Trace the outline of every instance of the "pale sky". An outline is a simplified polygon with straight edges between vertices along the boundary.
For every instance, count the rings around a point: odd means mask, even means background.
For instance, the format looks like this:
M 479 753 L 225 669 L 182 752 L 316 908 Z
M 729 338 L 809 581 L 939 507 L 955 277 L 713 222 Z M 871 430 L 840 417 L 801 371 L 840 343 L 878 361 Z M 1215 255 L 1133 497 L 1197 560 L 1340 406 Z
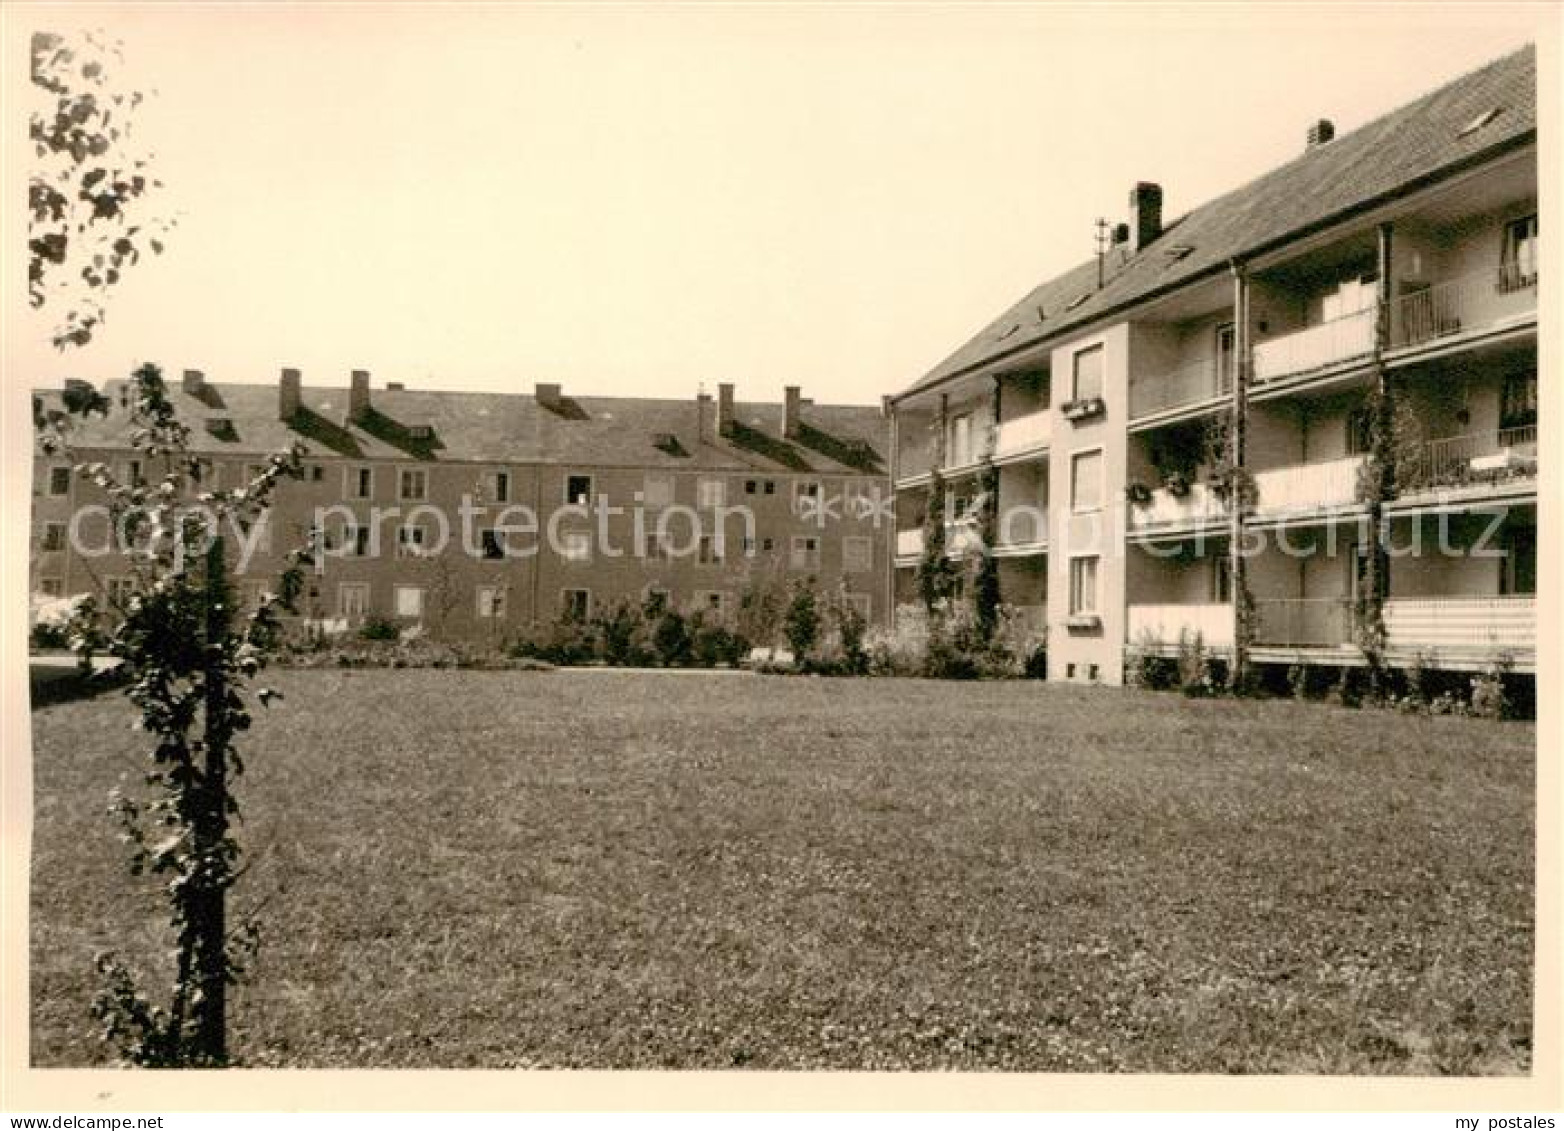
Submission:
M 417 387 L 527 391 L 541 379 L 581 394 L 686 396 L 731 379 L 742 398 L 776 399 L 787 382 L 819 401 L 872 402 L 909 384 L 1036 283 L 1090 256 L 1095 218 L 1121 219 L 1134 181 L 1160 182 L 1169 219 L 1297 155 L 1313 119 L 1330 117 L 1341 134 L 1525 42 L 1558 35 L 1554 5 L 1404 5 L 1303 7 L 1263 15 L 1238 7 L 597 7 L 131 7 L 96 12 L 12 5 L 6 18 L 7 246 L 18 247 L 24 171 L 26 36 L 31 27 L 103 26 L 122 37 L 131 64 L 158 88 L 137 126 L 167 187 L 154 206 L 181 219 L 165 256 L 127 273 L 93 345 L 61 355 L 48 346 L 48 321 L 27 312 L 19 258 L 7 257 L 5 368 L 7 388 L 123 375 L 142 360 L 203 369 L 215 380 L 274 381 L 281 365 L 302 367 L 306 385 L 344 384 L 351 367 Z

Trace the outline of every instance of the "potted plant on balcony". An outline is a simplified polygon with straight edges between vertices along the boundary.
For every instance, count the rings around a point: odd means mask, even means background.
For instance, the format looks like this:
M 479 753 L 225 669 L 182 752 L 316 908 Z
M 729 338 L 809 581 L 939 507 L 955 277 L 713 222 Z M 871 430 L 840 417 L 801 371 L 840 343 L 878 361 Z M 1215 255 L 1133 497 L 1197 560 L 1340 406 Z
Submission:
M 1129 483 L 1126 488 L 1126 499 L 1129 504 L 1138 508 L 1143 508 L 1150 505 L 1152 500 L 1152 490 L 1144 483 L 1138 480 Z
M 1081 398 L 1064 403 L 1061 407 L 1061 411 L 1065 418 L 1073 422 L 1077 422 L 1102 415 L 1106 408 L 1103 398 L 1094 396 Z

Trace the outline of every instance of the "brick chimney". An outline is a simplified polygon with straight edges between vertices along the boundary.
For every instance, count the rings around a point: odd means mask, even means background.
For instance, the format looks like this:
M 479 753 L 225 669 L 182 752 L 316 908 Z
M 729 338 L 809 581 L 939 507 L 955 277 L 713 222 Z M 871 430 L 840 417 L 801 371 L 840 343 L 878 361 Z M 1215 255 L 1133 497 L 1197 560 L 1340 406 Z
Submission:
M 562 386 L 558 383 L 535 383 L 534 399 L 539 406 L 551 410 L 557 410 L 561 405 L 563 398 Z
M 734 401 L 734 384 L 725 382 L 718 384 L 717 430 L 720 436 L 727 436 L 732 434 L 735 422 Z
M 1335 132 L 1333 123 L 1329 120 L 1321 118 L 1314 123 L 1308 128 L 1306 139 L 1306 151 L 1311 151 L 1330 142 L 1334 137 Z
M 701 442 L 707 442 L 715 438 L 716 430 L 714 415 L 712 409 L 712 396 L 702 388 L 698 393 L 696 399 L 696 410 L 697 436 Z
M 799 385 L 784 386 L 783 437 L 787 439 L 795 439 L 800 432 L 802 399 Z
M 1163 196 L 1161 186 L 1148 182 L 1138 182 L 1133 188 L 1129 198 L 1130 220 L 1130 237 L 1133 242 L 1131 250 L 1138 251 L 1156 239 L 1162 232 L 1162 206 Z
M 193 396 L 200 396 L 204 390 L 205 382 L 203 371 L 196 369 L 185 369 L 182 373 L 182 389 L 185 394 Z
M 370 389 L 370 373 L 365 370 L 351 370 L 348 415 L 349 421 L 358 421 L 367 415 L 371 408 Z
M 278 411 L 280 420 L 289 421 L 297 414 L 301 407 L 301 372 L 295 368 L 282 368 L 280 377 Z M 186 377 L 188 389 L 189 372 L 187 370 Z

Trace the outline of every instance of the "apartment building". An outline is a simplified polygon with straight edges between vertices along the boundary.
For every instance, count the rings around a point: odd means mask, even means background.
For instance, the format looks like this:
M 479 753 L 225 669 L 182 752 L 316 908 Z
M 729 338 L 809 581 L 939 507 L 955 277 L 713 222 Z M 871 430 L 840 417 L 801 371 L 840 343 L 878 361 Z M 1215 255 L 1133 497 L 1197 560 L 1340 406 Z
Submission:
M 882 624 L 889 616 L 890 495 L 886 471 L 889 425 L 885 408 L 817 405 L 791 385 L 780 404 L 737 403 L 730 383 L 687 400 L 571 396 L 557 384 L 537 384 L 532 396 L 417 390 L 395 383 L 373 390 L 368 372 L 355 371 L 347 388 L 306 388 L 296 369 L 283 369 L 277 385 L 215 383 L 193 369 L 169 383 L 170 396 L 204 466 L 203 489 L 240 487 L 272 453 L 303 445 L 305 477 L 284 481 L 261 529 L 227 532 L 240 593 L 252 600 L 273 583 L 286 554 L 320 530 L 319 565 L 310 578 L 303 615 L 342 628 L 376 617 L 450 638 L 499 639 L 566 613 L 584 618 L 611 602 L 661 594 L 675 607 L 731 616 L 745 590 L 762 579 L 813 579 Z M 48 598 L 93 592 L 116 598 L 129 584 L 130 573 L 103 509 L 104 493 L 61 459 L 38 458 L 34 471 L 32 591 Z M 129 446 L 131 426 L 112 381 L 107 391 L 115 410 L 73 434 L 76 460 L 107 463 L 121 482 L 151 481 L 158 472 Z M 47 408 L 61 390 L 35 393 L 36 408 Z
M 1537 317 L 1539 284 L 1535 56 L 1528 47 L 1339 138 L 1324 119 L 1307 128 L 1295 160 L 1168 223 L 1159 185 L 1139 183 L 1099 256 L 1038 287 L 893 400 L 895 513 L 894 588 L 898 606 L 913 604 L 931 489 L 941 490 L 951 555 L 974 552 L 968 508 L 989 466 L 998 474 L 999 534 L 994 546 L 1004 599 L 1047 629 L 1050 679 L 1118 683 L 1129 648 L 1169 651 L 1196 635 L 1217 653 L 1242 646 L 1254 663 L 1361 664 L 1364 610 L 1378 608 L 1385 661 L 1467 670 L 1507 657 L 1521 671 L 1534 670 L 1537 531 Z M 1372 453 L 1389 474 L 1363 471 Z

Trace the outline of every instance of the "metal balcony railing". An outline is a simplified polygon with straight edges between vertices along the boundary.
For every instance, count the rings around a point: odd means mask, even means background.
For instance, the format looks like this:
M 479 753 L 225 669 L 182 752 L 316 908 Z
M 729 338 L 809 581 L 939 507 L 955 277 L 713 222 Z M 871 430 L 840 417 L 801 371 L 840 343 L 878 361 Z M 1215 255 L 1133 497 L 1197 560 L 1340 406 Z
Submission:
M 1537 425 L 1517 427 L 1436 439 L 1398 457 L 1396 464 L 1397 492 L 1406 493 L 1535 475 L 1537 470 Z
M 1300 599 L 1261 599 L 1255 601 L 1255 641 L 1258 645 L 1276 647 L 1337 647 L 1351 643 L 1353 639 L 1353 609 L 1351 600 L 1339 598 L 1304 598 Z
M 1180 367 L 1172 371 L 1133 376 L 1129 388 L 1130 418 L 1136 419 L 1187 405 L 1199 404 L 1229 394 L 1232 388 L 1232 367 L 1209 358 Z
M 1537 275 L 1535 270 L 1524 270 L 1517 264 L 1506 264 L 1497 268 L 1479 271 L 1402 295 L 1394 301 L 1391 331 L 1392 346 L 1403 347 L 1418 345 L 1456 334 L 1484 329 L 1535 313 L 1537 300 Z

